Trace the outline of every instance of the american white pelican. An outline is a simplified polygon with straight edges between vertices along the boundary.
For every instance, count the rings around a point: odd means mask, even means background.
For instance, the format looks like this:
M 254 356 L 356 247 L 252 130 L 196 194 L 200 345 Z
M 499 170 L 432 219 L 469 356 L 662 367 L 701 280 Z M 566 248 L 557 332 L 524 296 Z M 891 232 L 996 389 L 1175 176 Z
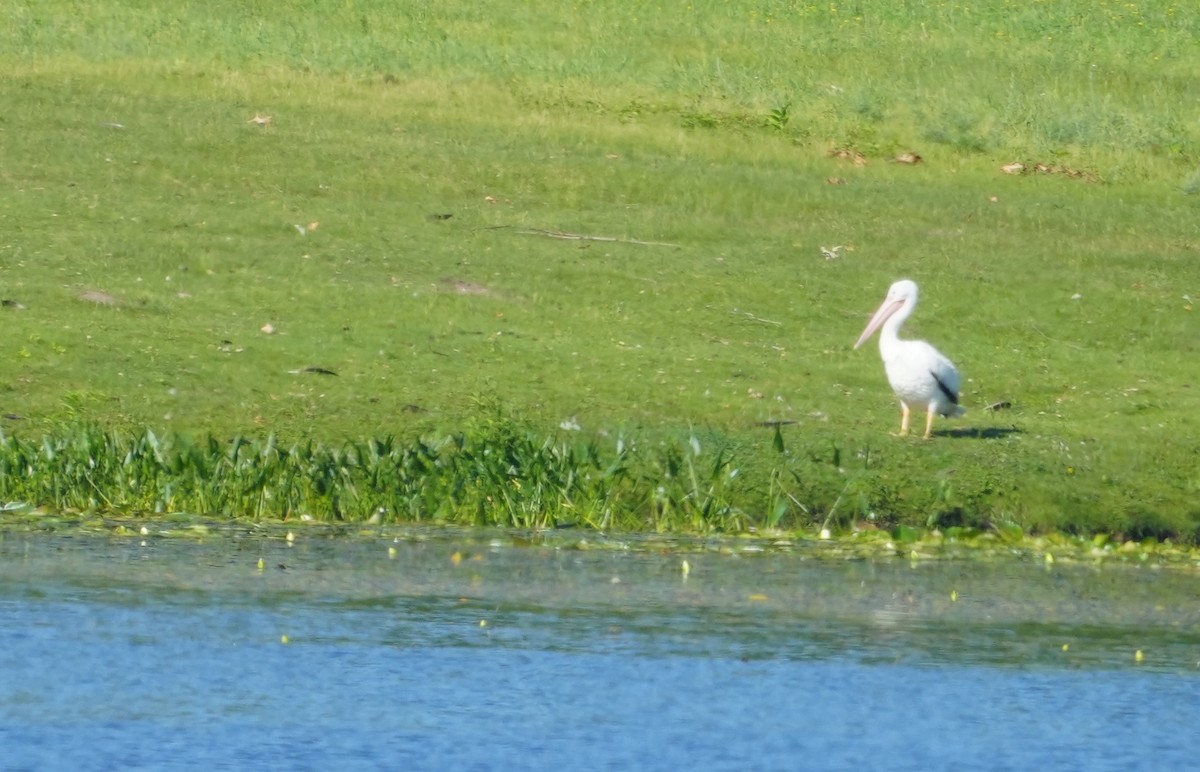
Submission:
M 918 300 L 918 288 L 915 282 L 906 279 L 895 282 L 854 346 L 857 350 L 882 326 L 880 337 L 880 351 L 889 383 L 900 400 L 902 411 L 901 435 L 908 434 L 911 408 L 918 408 L 926 411 L 925 439 L 930 438 L 935 413 L 949 418 L 966 412 L 958 403 L 961 376 L 953 363 L 927 342 L 919 340 L 901 340 L 898 335 L 899 329 L 914 311 Z

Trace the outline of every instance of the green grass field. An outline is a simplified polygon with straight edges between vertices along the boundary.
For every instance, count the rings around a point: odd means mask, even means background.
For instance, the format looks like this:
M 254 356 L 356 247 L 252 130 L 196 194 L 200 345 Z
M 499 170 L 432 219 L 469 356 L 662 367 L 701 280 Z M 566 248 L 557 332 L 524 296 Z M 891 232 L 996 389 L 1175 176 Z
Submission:
M 104 431 L 294 443 L 328 446 L 394 436 L 407 443 L 465 433 L 485 458 L 488 438 L 539 437 L 520 452 L 592 446 L 597 479 L 627 443 L 641 448 L 623 494 L 592 490 L 590 514 L 556 514 L 567 496 L 518 502 L 536 526 L 566 521 L 660 529 L 849 527 L 859 523 L 1046 529 L 1200 539 L 1200 372 L 1195 298 L 1200 300 L 1200 59 L 1200 12 L 1183 3 L 717 2 L 393 3 L 371 0 L 80 3 L 26 1 L 0 10 L 0 321 L 0 424 L 10 440 L 0 498 L 82 508 L 173 508 L 362 518 L 381 505 L 372 493 L 355 506 L 329 504 L 328 489 L 276 511 L 233 498 L 155 500 L 117 494 L 102 480 L 62 477 L 50 455 L 31 461 L 43 435 L 93 451 Z M 928 442 L 891 436 L 900 418 L 874 347 L 850 348 L 890 283 L 904 276 L 920 282 L 924 299 L 906 333 L 933 341 L 964 371 L 966 414 Z M 392 513 L 454 520 L 457 508 L 431 504 L 456 484 L 447 478 Z M 470 521 L 522 483 L 522 462 L 493 471 L 495 490 L 472 499 Z

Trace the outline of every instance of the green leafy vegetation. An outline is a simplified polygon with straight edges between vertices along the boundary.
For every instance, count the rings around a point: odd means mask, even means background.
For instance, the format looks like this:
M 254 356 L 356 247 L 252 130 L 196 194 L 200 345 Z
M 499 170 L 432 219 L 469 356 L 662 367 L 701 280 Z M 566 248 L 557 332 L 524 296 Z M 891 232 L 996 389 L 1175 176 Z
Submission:
M 1200 123 L 1194 92 L 1200 14 L 1181 3 L 1046 3 L 576 3 L 557 12 L 521 3 L 272 2 L 11 3 L 0 14 L 0 99 L 0 423 L 0 500 L 69 510 L 397 520 L 699 532 L 756 530 L 1056 532 L 1195 541 L 1200 537 L 1200 392 L 1196 379 L 1200 239 L 1195 232 Z M 891 437 L 899 417 L 876 354 L 849 348 L 890 282 L 905 275 L 921 283 L 924 298 L 907 334 L 932 340 L 963 369 L 966 415 L 928 441 Z

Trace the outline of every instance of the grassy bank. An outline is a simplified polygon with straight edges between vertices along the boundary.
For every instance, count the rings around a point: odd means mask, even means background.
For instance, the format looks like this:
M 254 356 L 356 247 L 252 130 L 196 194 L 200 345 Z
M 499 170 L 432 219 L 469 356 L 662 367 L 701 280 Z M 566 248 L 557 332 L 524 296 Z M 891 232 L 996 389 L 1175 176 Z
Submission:
M 642 528 L 849 527 L 852 523 L 996 525 L 1194 538 L 1200 522 L 1196 319 L 1200 130 L 1194 93 L 1199 14 L 1180 5 L 872 3 L 850 8 L 800 3 L 579 3 L 567 14 L 520 4 L 262 3 L 60 4 L 12 4 L 1 32 L 0 221 L 0 403 L 7 442 L 2 498 L 68 507 L 187 510 L 278 516 L 474 518 L 492 506 L 546 521 Z M 889 437 L 899 419 L 876 354 L 848 348 L 889 283 L 906 274 L 925 290 L 910 333 L 933 340 L 964 370 L 967 417 L 927 443 Z M 268 508 L 264 468 L 284 476 Z M 479 470 L 508 452 L 518 458 L 492 475 Z M 579 486 L 537 481 L 541 465 Z M 436 470 L 407 482 L 412 457 Z M 354 478 L 379 454 L 371 486 Z M 893 163 L 902 151 L 920 154 L 922 164 Z M 79 477 L 91 462 L 111 472 Z M 77 470 L 54 466 L 76 452 Z M 1019 160 L 1026 174 L 1000 172 Z

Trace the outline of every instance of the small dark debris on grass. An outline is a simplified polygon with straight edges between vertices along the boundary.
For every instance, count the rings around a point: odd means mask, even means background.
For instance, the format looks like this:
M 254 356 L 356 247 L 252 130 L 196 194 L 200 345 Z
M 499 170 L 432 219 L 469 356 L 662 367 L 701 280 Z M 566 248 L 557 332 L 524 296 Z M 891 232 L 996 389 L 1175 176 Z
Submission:
M 20 420 L 24 420 L 24 416 L 18 414 L 12 413 L 8 413 L 4 415 L 4 419 L 15 421 Z
M 1008 409 L 1012 407 L 1012 403 L 1009 401 L 999 401 L 988 406 L 984 409 L 986 410 L 994 412 L 1005 409 Z
M 0 306 L 7 308 L 12 308 L 16 310 L 23 310 L 27 307 L 22 303 L 16 300 L 10 299 L 2 299 L 0 302 Z
M 330 376 L 338 376 L 336 372 L 326 368 L 317 366 L 309 366 L 301 369 L 289 371 L 292 374 L 314 374 Z
M 402 406 L 401 411 L 408 413 L 423 413 L 428 411 L 420 405 L 409 403 Z
M 436 221 L 443 221 L 451 219 L 454 216 L 453 213 L 433 213 L 429 215 L 429 219 Z

